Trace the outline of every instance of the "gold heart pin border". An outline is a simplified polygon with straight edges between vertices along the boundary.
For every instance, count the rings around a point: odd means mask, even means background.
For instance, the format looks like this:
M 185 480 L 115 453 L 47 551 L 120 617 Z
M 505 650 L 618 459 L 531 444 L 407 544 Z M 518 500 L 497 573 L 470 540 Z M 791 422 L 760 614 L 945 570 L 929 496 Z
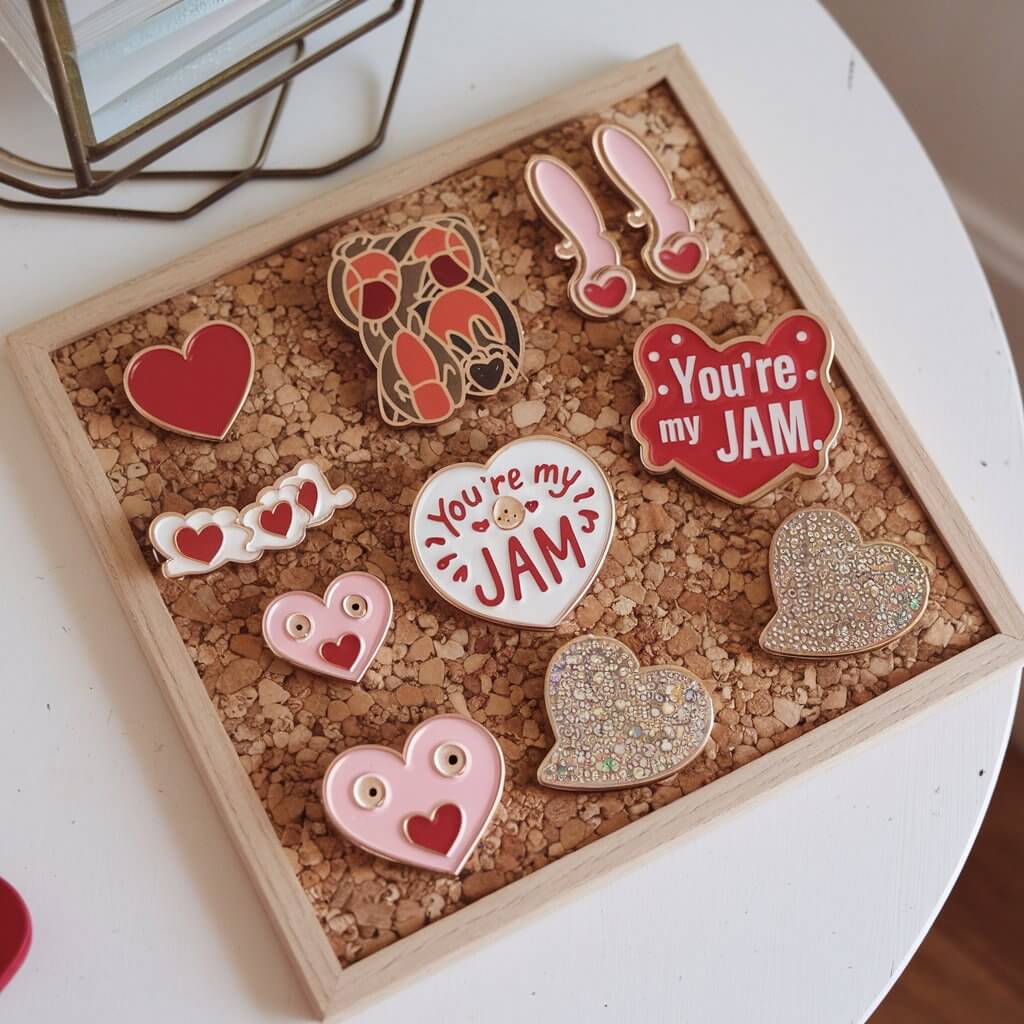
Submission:
M 544 787 L 573 791 L 608 791 L 646 786 L 679 773 L 696 758 L 706 746 L 716 717 L 711 694 L 702 681 L 682 666 L 666 664 L 644 665 L 629 646 L 614 638 L 585 634 L 559 647 L 549 662 L 545 678 L 545 708 L 555 741 L 537 769 L 537 780 Z M 562 668 L 575 651 L 593 665 L 592 671 L 621 675 L 628 668 L 629 682 L 650 680 L 657 686 L 659 675 L 672 674 L 672 690 L 666 690 L 658 706 L 651 705 L 642 721 L 636 720 L 630 730 L 604 735 L 601 725 L 606 721 L 628 717 L 627 708 L 610 710 L 603 701 L 589 700 L 578 692 L 580 679 L 565 682 L 577 689 L 567 697 L 561 696 Z M 582 749 L 585 755 L 595 753 L 587 748 L 594 743 L 600 744 L 602 757 L 590 767 L 568 766 L 558 760 L 569 749 Z M 670 728 L 676 730 L 676 743 L 667 735 L 649 732 L 649 722 L 655 722 L 654 730 Z M 575 748 L 568 747 L 566 741 L 574 730 L 583 735 Z M 596 772 L 598 777 L 572 777 L 573 772 Z M 625 701 L 629 690 L 621 687 L 619 700 Z M 572 717 L 560 712 L 563 707 L 571 709 Z M 658 746 L 653 755 L 643 748 Z M 680 715 L 680 708 L 690 709 Z M 664 715 L 666 724 L 659 724 Z
M 927 565 L 903 545 L 887 540 L 865 542 L 853 520 L 839 511 L 823 508 L 799 509 L 787 516 L 774 533 L 769 552 L 769 574 L 776 611 L 759 636 L 759 646 L 772 655 L 817 659 L 853 655 L 875 650 L 895 642 L 918 625 L 926 609 L 930 592 L 930 579 Z M 814 581 L 801 585 L 799 572 L 816 571 L 802 564 L 792 551 L 793 545 L 812 549 L 804 564 L 830 546 L 848 546 L 855 552 L 883 551 L 890 553 L 893 564 L 880 567 L 879 572 L 902 574 L 903 587 L 894 596 L 906 596 L 906 602 L 896 601 L 886 631 L 872 638 L 862 610 L 849 601 L 854 579 L 847 588 L 836 587 L 822 588 L 820 594 L 813 591 Z M 813 608 L 793 609 L 793 596 L 788 590 L 799 590 L 809 585 L 817 600 Z

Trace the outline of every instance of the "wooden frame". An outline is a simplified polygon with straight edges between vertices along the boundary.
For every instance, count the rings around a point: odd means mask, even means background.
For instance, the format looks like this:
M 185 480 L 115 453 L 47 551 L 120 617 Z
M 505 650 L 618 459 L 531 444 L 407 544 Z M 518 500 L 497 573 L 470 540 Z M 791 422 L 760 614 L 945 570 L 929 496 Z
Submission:
M 389 987 L 431 969 L 502 927 L 510 926 L 668 845 L 695 834 L 710 821 L 743 808 L 762 795 L 1007 668 L 1024 664 L 1024 617 L 991 559 L 850 328 L 849 324 L 694 71 L 675 46 L 616 69 L 312 201 L 13 334 L 8 341 L 15 368 L 66 481 L 195 760 L 319 1015 L 337 1021 Z M 275 832 L 218 719 L 161 598 L 156 583 L 67 396 L 50 355 L 56 349 L 314 232 L 321 227 L 430 183 L 539 132 L 620 101 L 664 82 L 683 108 L 801 302 L 831 323 L 841 371 L 977 596 L 997 634 L 937 666 L 688 795 L 342 970 L 286 859 Z

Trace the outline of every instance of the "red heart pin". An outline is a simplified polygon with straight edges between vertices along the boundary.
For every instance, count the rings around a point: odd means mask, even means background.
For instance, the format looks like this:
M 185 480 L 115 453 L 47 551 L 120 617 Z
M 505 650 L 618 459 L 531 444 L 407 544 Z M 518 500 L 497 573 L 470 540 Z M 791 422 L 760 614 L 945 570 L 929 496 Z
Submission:
M 584 294 L 587 299 L 596 306 L 606 309 L 612 309 L 618 306 L 625 298 L 627 291 L 627 285 L 624 278 L 616 276 L 611 278 L 603 285 L 592 282 L 584 286 Z
M 18 892 L 6 880 L 0 879 L 0 992 L 8 984 L 25 960 L 31 944 L 32 932 L 31 918 L 27 906 Z
M 251 342 L 245 333 L 231 323 L 216 321 L 202 325 L 188 337 L 180 350 L 172 346 L 153 346 L 136 353 L 124 372 L 124 388 L 129 401 L 140 414 L 157 425 L 181 434 L 211 440 L 221 440 L 226 436 L 249 394 L 254 373 L 254 355 Z
M 431 817 L 420 815 L 409 816 L 406 823 L 406 833 L 412 843 L 445 855 L 452 847 L 458 837 L 462 824 L 462 813 L 458 806 L 448 803 L 438 807 Z
M 288 501 L 280 501 L 271 509 L 267 509 L 260 514 L 259 524 L 262 529 L 277 536 L 286 536 L 292 522 L 292 509 Z
M 174 534 L 174 545 L 182 555 L 207 564 L 211 563 L 220 549 L 223 542 L 223 533 L 220 527 L 215 524 L 210 524 L 198 530 L 190 527 L 182 527 Z
M 320 656 L 327 662 L 338 666 L 343 669 L 348 669 L 354 664 L 362 649 L 362 642 L 356 634 L 344 634 L 335 642 L 325 642 L 320 649 Z

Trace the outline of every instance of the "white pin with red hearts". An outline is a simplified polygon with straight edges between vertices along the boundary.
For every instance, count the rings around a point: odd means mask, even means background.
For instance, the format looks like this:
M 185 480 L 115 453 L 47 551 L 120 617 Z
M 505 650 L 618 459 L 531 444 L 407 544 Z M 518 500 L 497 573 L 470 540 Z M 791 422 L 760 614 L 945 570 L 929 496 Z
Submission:
M 256 501 L 241 511 L 227 506 L 215 510 L 197 509 L 185 515 L 168 511 L 158 516 L 150 523 L 149 537 L 154 549 L 165 559 L 162 570 L 167 579 L 210 572 L 229 562 L 245 563 L 255 561 L 266 551 L 295 547 L 303 541 L 309 528 L 327 522 L 336 510 L 348 507 L 355 500 L 355 492 L 347 485 L 333 490 L 317 463 L 308 459 L 260 493 Z
M 509 443 L 494 454 L 486 464 L 460 463 L 440 470 L 428 479 L 418 494 L 409 520 L 412 548 L 420 570 L 434 589 L 450 603 L 483 619 L 512 626 L 542 629 L 554 628 L 580 601 L 601 568 L 614 534 L 615 504 L 611 488 L 599 466 L 579 447 L 554 437 L 535 435 Z

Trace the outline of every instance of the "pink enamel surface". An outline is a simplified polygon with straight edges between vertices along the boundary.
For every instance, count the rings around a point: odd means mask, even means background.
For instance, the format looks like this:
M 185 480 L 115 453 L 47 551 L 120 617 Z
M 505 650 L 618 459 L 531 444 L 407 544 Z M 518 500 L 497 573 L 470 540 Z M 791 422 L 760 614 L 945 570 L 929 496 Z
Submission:
M 579 267 L 570 285 L 571 296 L 575 304 L 588 315 L 607 316 L 619 311 L 631 299 L 634 286 L 633 274 L 620 264 L 620 255 L 615 245 L 603 235 L 603 221 L 590 195 L 578 180 L 558 161 L 542 157 L 533 160 L 527 167 L 534 190 L 546 208 L 546 213 L 566 238 L 573 243 Z M 624 299 L 612 307 L 595 306 L 586 295 L 586 287 L 591 284 L 607 285 L 614 277 L 621 277 L 625 285 Z
M 611 126 L 604 126 L 601 130 L 601 145 L 607 159 L 635 198 L 650 207 L 657 221 L 655 234 L 664 244 L 670 236 L 678 232 L 687 233 L 691 232 L 691 222 L 684 210 L 674 203 L 675 195 L 664 171 L 647 149 L 629 134 Z
M 292 591 L 278 596 L 267 607 L 263 618 L 262 629 L 265 641 L 274 653 L 292 663 L 316 673 L 330 676 L 350 682 L 358 682 L 374 659 L 391 624 L 393 609 L 392 598 L 386 586 L 373 575 L 361 571 L 339 575 L 328 587 L 323 598 L 304 591 Z M 356 634 L 361 644 L 359 655 L 350 667 L 346 669 L 323 659 L 319 652 L 324 643 L 337 643 L 345 634 Z M 314 626 L 309 635 L 298 640 L 286 631 L 287 620 L 294 614 L 306 615 Z M 367 613 L 361 618 L 353 618 L 343 608 L 344 599 L 351 595 L 363 597 L 368 605 Z
M 323 785 L 323 801 L 330 822 L 345 838 L 370 852 L 392 860 L 436 871 L 457 874 L 473 851 L 487 827 L 501 794 L 504 781 L 504 760 L 496 740 L 482 725 L 458 715 L 439 715 L 425 721 L 410 733 L 402 753 L 377 745 L 356 746 L 340 754 L 327 769 Z M 413 844 L 405 835 L 405 821 L 414 814 L 430 817 L 441 804 L 455 804 L 462 813 L 462 827 L 447 855 Z M 434 751 L 446 744 L 461 745 L 468 758 L 462 773 L 452 777 L 442 774 L 434 764 Z M 354 785 L 364 774 L 378 777 L 385 786 L 385 798 L 379 807 L 365 808 L 355 800 Z

